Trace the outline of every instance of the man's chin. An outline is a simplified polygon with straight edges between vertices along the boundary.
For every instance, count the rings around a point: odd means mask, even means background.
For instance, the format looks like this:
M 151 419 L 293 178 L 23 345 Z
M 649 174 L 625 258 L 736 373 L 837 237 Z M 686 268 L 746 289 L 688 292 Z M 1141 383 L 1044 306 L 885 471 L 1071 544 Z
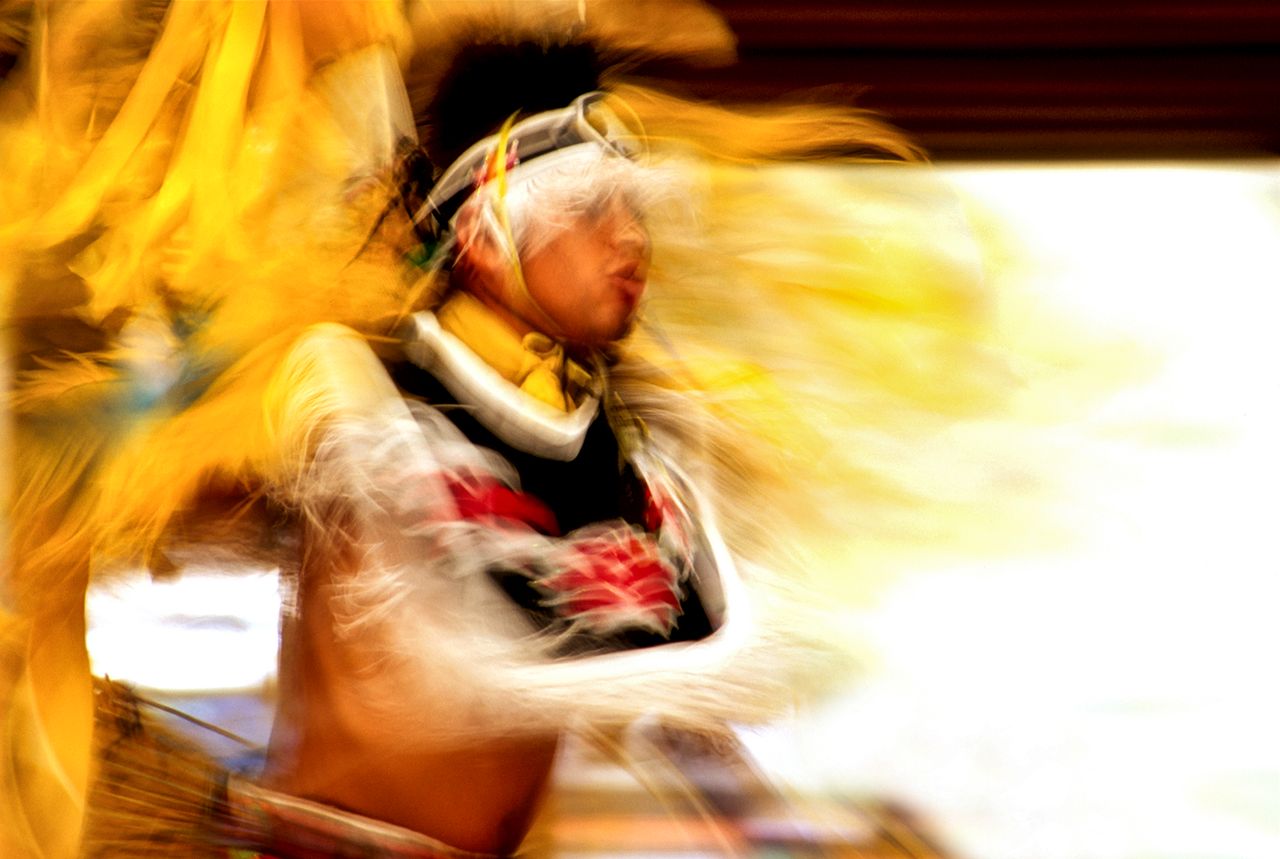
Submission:
M 629 315 L 616 327 L 604 345 L 606 348 L 617 344 L 624 340 L 631 335 L 637 326 L 638 322 L 636 315 Z
M 579 358 L 587 357 L 592 353 L 608 353 L 633 333 L 637 323 L 635 317 L 628 317 L 624 322 L 610 328 L 575 341 L 569 344 L 570 353 Z

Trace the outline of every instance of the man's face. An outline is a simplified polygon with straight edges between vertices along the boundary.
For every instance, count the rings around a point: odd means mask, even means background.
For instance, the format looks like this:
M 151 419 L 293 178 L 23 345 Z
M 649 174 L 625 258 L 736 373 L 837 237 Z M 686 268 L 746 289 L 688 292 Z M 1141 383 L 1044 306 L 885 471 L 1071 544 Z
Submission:
M 618 340 L 630 330 L 646 284 L 650 255 L 648 233 L 626 202 L 615 196 L 602 203 L 597 210 L 572 218 L 562 231 L 521 260 L 528 295 L 538 307 L 528 319 L 547 333 L 573 346 L 598 348 Z

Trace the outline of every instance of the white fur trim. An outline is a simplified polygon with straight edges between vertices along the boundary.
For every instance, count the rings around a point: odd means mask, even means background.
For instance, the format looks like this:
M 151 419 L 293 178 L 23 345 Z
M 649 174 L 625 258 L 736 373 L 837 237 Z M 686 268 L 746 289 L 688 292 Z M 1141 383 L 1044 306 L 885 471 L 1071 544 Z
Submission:
M 573 460 L 580 450 L 586 433 L 598 410 L 598 400 L 591 396 L 572 412 L 565 413 L 526 394 L 499 374 L 457 338 L 441 328 L 434 314 L 420 311 L 412 316 L 412 330 L 405 344 L 405 353 L 415 364 L 433 374 L 461 404 L 470 407 L 475 417 L 500 439 L 518 449 L 544 458 L 565 461 Z

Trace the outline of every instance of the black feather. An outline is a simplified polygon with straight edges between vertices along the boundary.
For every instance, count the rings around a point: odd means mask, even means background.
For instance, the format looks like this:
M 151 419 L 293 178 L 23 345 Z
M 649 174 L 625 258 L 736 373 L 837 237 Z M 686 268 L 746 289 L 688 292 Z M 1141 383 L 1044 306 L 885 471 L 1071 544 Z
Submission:
M 599 88 L 604 66 L 596 47 L 584 41 L 541 42 L 532 40 L 508 41 L 475 41 L 462 46 L 442 78 L 424 115 L 424 143 L 428 156 L 438 171 L 445 169 L 472 144 L 496 131 L 511 114 L 528 115 L 565 106 L 582 94 Z

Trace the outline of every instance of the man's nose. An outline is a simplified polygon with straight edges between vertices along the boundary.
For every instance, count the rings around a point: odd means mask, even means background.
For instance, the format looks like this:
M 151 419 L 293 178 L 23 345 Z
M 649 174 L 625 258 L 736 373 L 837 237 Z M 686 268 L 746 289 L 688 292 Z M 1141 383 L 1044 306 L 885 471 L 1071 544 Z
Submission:
M 649 237 L 646 229 L 636 218 L 628 216 L 621 219 L 614 233 L 614 247 L 622 252 L 643 258 L 647 258 L 649 253 Z

